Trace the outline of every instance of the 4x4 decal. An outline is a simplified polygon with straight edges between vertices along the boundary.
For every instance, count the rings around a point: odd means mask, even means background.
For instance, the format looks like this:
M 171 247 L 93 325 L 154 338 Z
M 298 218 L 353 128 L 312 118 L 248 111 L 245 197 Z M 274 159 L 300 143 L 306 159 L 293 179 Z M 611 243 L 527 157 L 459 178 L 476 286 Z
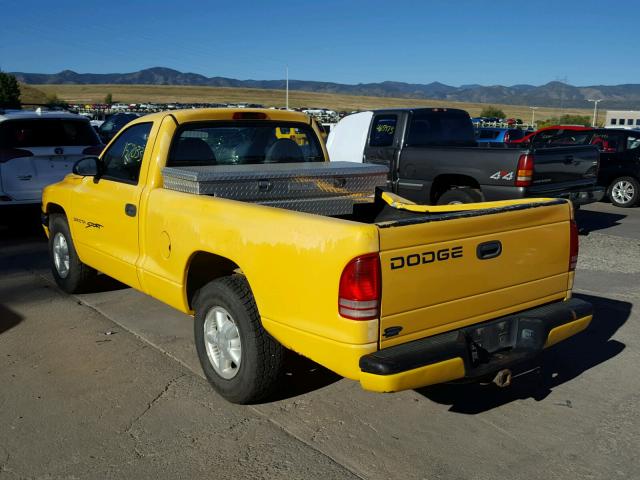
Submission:
M 513 180 L 514 176 L 514 172 L 512 171 L 498 171 L 489 177 L 490 178 L 496 180 Z

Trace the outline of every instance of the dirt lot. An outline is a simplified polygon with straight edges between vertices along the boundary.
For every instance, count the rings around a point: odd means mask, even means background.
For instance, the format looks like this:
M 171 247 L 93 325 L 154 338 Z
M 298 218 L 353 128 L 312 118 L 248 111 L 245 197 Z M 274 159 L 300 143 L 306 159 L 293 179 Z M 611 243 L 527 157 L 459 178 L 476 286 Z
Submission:
M 267 106 L 283 106 L 285 102 L 285 90 L 276 90 L 183 86 L 130 85 L 33 85 L 32 87 L 49 95 L 56 95 L 60 98 L 72 103 L 102 103 L 107 93 L 111 93 L 115 102 L 135 103 L 148 102 L 171 102 L 258 103 Z M 384 97 L 374 97 L 289 91 L 289 104 L 292 108 L 305 107 L 319 107 L 345 111 L 399 107 L 446 107 L 467 110 L 471 116 L 477 116 L 487 104 Z M 587 109 L 566 108 L 561 111 L 557 108 L 539 107 L 535 113 L 536 119 L 540 120 L 563 114 L 591 115 L 593 110 Z M 519 106 L 495 104 L 509 117 L 519 118 L 528 123 L 531 118 L 531 109 L 527 106 Z
M 193 347 L 191 319 L 138 292 L 106 279 L 94 293 L 71 297 L 56 289 L 48 272 L 46 245 L 37 225 L 37 213 L 22 215 L 0 230 L 0 478 L 193 478 L 205 475 L 221 478 L 507 479 L 640 478 L 636 452 L 640 441 L 640 378 L 637 373 L 640 356 L 640 209 L 626 210 L 599 203 L 582 209 L 578 218 L 583 231 L 575 294 L 595 304 L 597 314 L 589 330 L 545 353 L 542 373 L 519 378 L 510 389 L 498 390 L 491 387 L 451 385 L 386 395 L 365 392 L 354 382 L 339 377 L 310 362 L 291 356 L 287 377 L 276 398 L 257 406 L 243 407 L 228 404 L 211 391 L 198 366 Z

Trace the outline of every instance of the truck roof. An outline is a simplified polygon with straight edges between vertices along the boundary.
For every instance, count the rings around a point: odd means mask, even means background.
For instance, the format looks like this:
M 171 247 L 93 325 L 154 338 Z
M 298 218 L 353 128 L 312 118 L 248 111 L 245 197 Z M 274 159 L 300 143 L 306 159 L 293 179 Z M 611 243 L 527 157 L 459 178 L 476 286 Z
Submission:
M 133 121 L 132 123 L 140 123 L 152 121 L 169 116 L 173 116 L 178 123 L 214 120 L 242 120 L 261 119 L 282 121 L 300 122 L 310 124 L 310 118 L 305 114 L 297 112 L 273 109 L 222 108 L 203 108 L 199 109 L 188 109 L 167 111 L 150 114 Z M 264 118 L 256 118 L 254 114 L 263 114 Z M 240 118 L 234 118 L 234 114 L 238 114 Z
M 61 119 L 88 120 L 87 118 L 80 115 L 74 114 L 68 112 L 62 111 L 14 110 L 4 110 L 0 109 L 0 122 L 7 120 L 26 119 Z
M 414 108 L 410 107 L 408 108 L 389 108 L 374 110 L 370 110 L 375 113 L 398 112 L 409 112 L 413 113 L 422 112 L 450 112 L 459 113 L 463 114 L 468 115 L 467 111 L 460 109 L 451 108 L 433 107 L 426 107 Z

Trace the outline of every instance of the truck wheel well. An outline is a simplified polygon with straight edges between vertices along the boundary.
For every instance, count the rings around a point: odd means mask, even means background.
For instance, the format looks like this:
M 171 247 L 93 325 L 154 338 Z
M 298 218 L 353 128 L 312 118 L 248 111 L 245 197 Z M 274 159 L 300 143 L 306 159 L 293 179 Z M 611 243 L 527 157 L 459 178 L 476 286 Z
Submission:
M 431 188 L 430 197 L 430 203 L 435 204 L 440 196 L 447 191 L 453 188 L 472 188 L 480 190 L 480 186 L 477 180 L 471 177 L 463 175 L 445 174 L 446 175 L 441 175 L 435 178 Z
M 191 309 L 195 293 L 202 287 L 209 282 L 218 278 L 230 275 L 239 269 L 239 266 L 232 261 L 224 257 L 207 252 L 199 251 L 193 255 L 189 264 L 186 280 L 186 293 L 189 306 Z
M 66 212 L 64 210 L 60 205 L 52 203 L 50 203 L 49 205 L 48 203 L 46 210 L 47 214 L 51 215 L 52 214 L 61 214 L 66 216 Z

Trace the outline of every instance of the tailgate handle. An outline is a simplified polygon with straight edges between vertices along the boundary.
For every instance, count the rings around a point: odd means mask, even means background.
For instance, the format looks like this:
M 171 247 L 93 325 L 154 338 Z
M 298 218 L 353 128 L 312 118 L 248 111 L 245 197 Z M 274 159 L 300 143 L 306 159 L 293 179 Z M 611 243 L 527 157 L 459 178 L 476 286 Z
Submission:
M 492 259 L 499 256 L 502 252 L 502 245 L 500 241 L 490 241 L 478 245 L 477 250 L 477 257 L 482 260 Z

